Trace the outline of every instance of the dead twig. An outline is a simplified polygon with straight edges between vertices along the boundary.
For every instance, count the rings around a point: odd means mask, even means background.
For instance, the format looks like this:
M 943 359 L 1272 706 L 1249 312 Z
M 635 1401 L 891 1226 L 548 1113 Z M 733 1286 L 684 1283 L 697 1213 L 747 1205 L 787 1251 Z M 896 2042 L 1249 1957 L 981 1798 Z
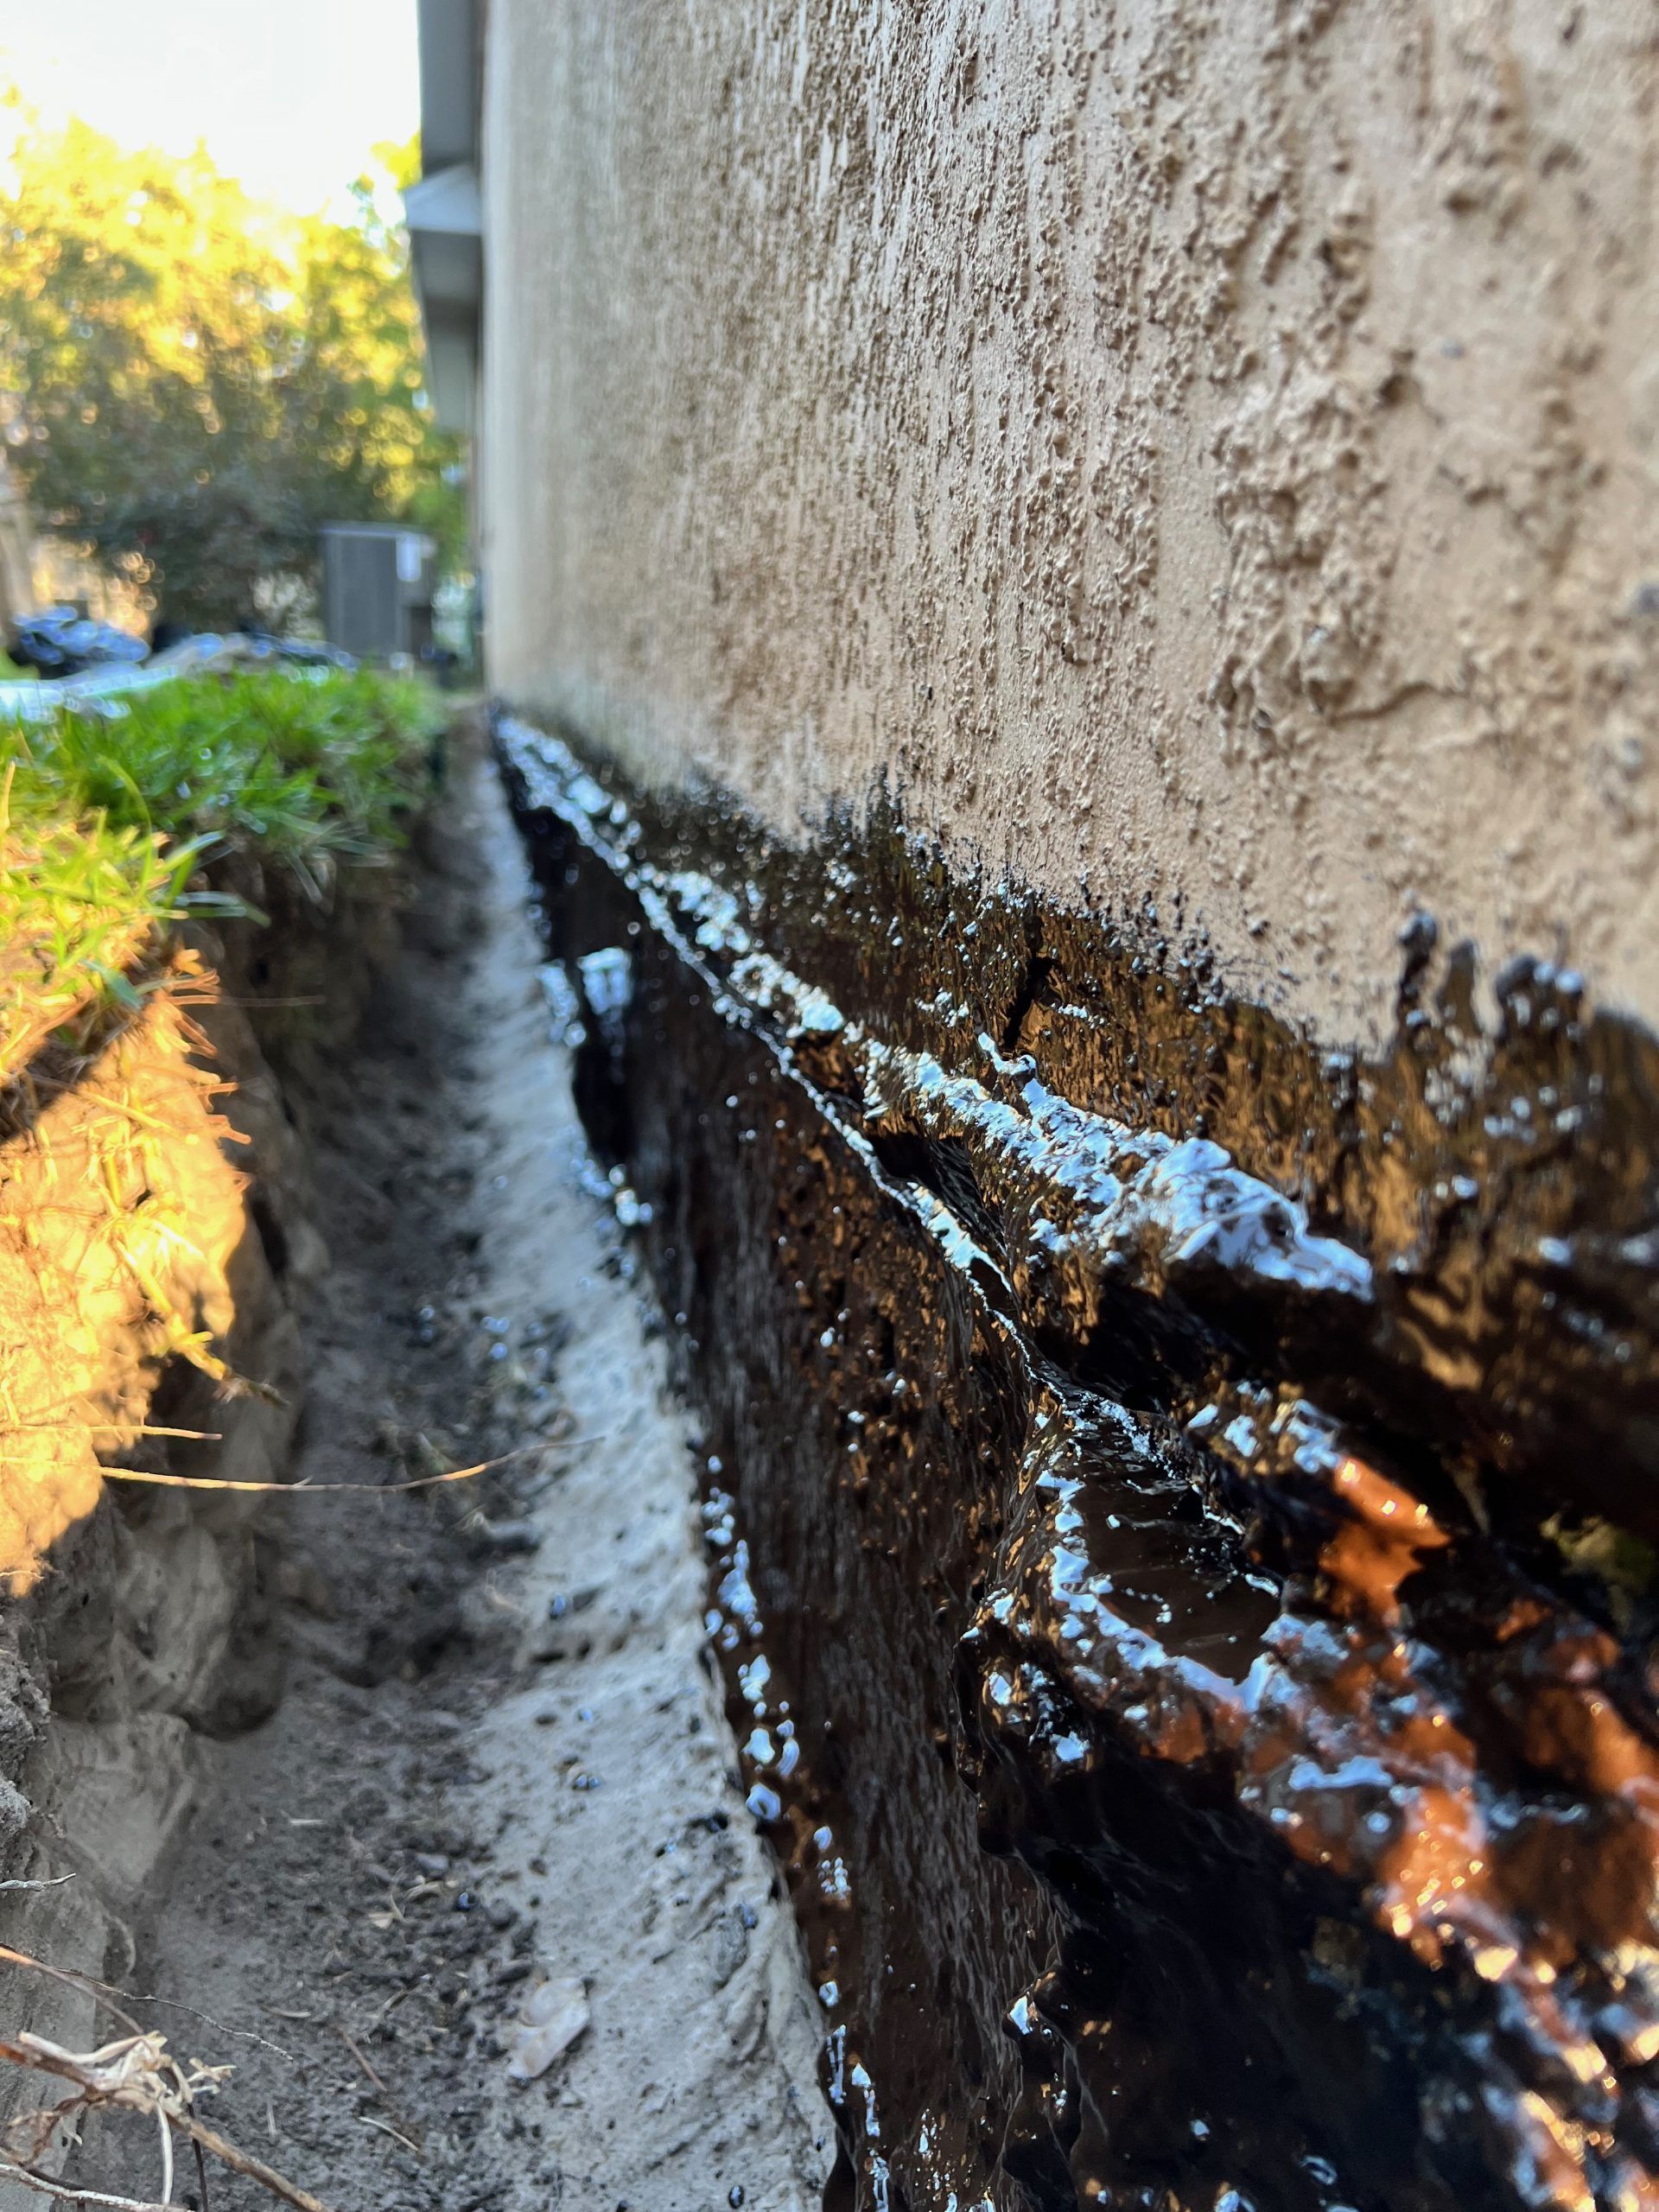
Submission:
M 362 2124 L 384 2133 L 400 2142 L 417 2158 L 423 2156 L 419 2145 L 391 2123 L 370 2114 L 359 2114 Z
M 102 2212 L 177 2212 L 177 2208 L 162 2205 L 153 2200 L 143 2200 L 77 2187 L 0 2158 L 0 2179 L 67 2204 L 100 2208 Z
M 330 2209 L 318 2198 L 291 2183 L 267 2164 L 238 2149 L 220 2133 L 194 2119 L 188 2124 L 193 2139 L 229 2167 L 259 2183 L 268 2192 L 295 2208 L 295 2212 L 330 2212 Z
M 385 2084 L 355 2039 L 344 2027 L 340 2026 L 337 2030 L 346 2045 L 370 2082 L 390 2107 L 391 2099 Z
M 205 2025 L 218 2034 L 256 2044 L 291 2065 L 297 2063 L 295 2052 L 253 2031 L 234 2027 L 185 2002 L 151 1993 L 128 1993 L 101 1983 L 93 1983 L 93 1989 L 124 1998 L 127 2003 L 175 2011 Z
M 22 1967 L 67 1984 L 92 1996 L 109 2014 L 134 2033 L 140 2032 L 137 2024 L 121 2007 L 122 2004 L 151 2005 L 180 2012 L 223 2035 L 257 2044 L 292 2064 L 296 2056 L 284 2047 L 251 2031 L 230 2026 L 196 2007 L 155 1994 L 130 1993 L 82 1973 L 51 1967 L 29 1955 L 0 1944 L 0 1962 Z M 77 1878 L 72 1873 L 42 1884 L 25 1882 L 0 1884 L 0 1889 L 48 1887 Z
M 240 1008 L 258 1010 L 315 1008 L 327 1004 L 326 999 L 319 995 L 263 997 L 234 997 L 222 992 L 213 994 L 213 1002 Z
M 55 1420 L 28 1420 L 7 1421 L 6 1433 L 61 1432 L 84 1432 L 103 1428 L 121 1430 L 130 1438 L 162 1438 L 203 1441 L 223 1441 L 223 1433 L 143 1423 L 129 1423 L 114 1420 L 100 1421 L 82 1416 Z M 5 1455 L 9 1462 L 16 1462 L 16 1455 Z
M 172 2137 L 168 2115 L 165 2110 L 158 2108 L 156 2113 L 158 2127 L 162 2170 L 162 2202 L 172 2202 L 175 2171 Z
M 74 2053 L 25 2031 L 0 2040 L 0 2059 L 67 2081 L 80 2093 L 66 2105 L 25 2116 L 12 2125 L 12 2139 L 32 2133 L 36 2159 L 67 2111 L 107 2106 L 153 2116 L 166 2133 L 164 2191 L 171 2193 L 171 2130 L 177 2131 L 233 2171 L 254 2181 L 296 2212 L 329 2212 L 321 2201 L 197 2118 L 193 2107 L 196 2090 L 217 2086 L 232 2069 L 193 2065 L 188 2076 L 159 2033 L 140 2031 L 88 2054 Z M 97 2196 L 54 2183 L 45 2191 L 72 2202 L 99 2202 Z M 24 1961 L 60 1979 L 75 1980 L 35 1961 Z M 31 2165 L 19 2164 L 19 2176 L 31 2172 Z
M 257 2044 L 290 2064 L 296 2063 L 294 2052 L 255 2031 L 230 2026 L 193 2005 L 157 1995 L 133 1993 L 80 1973 L 49 1967 L 27 1955 L 0 1946 L 0 1962 L 19 1966 L 67 1984 L 92 1997 L 111 2016 L 134 2032 L 138 2032 L 137 2024 L 114 2000 L 177 2011 L 205 2024 L 217 2033 Z M 0 1891 L 52 1887 L 78 1878 L 73 1873 L 41 1883 L 24 1881 L 0 1882 Z
M 389 2120 L 396 2125 L 394 2129 L 418 2156 L 424 2157 L 423 2145 L 417 2130 L 398 2107 L 387 2086 L 354 2037 L 337 2022 L 337 2032 L 378 2094 Z

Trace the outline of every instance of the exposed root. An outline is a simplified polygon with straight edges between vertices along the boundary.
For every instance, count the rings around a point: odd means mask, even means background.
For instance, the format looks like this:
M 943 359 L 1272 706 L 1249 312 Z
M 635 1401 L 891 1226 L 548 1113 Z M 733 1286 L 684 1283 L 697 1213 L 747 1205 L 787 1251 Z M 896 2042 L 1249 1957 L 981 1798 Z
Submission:
M 120 2039 L 89 2053 L 76 2053 L 25 2031 L 0 2038 L 0 2059 L 69 2082 L 77 2093 L 61 2103 L 22 2114 L 6 2129 L 6 2151 L 0 2157 L 0 2177 L 61 2202 L 118 2208 L 131 2212 L 163 2212 L 172 2199 L 175 2132 L 192 2143 L 200 2165 L 204 2151 L 299 2212 L 330 2212 L 323 2202 L 202 2121 L 194 2110 L 196 2095 L 219 2088 L 233 2069 L 189 2061 L 188 2070 L 168 2050 L 163 2034 L 140 2029 L 112 2002 L 99 1983 L 0 1945 L 0 1959 L 89 1992 L 130 2031 Z M 131 2111 L 156 2119 L 163 2171 L 160 2202 L 83 2190 L 38 2170 L 59 2130 L 98 2108 Z
M 207 1477 L 194 1477 L 100 1465 L 99 1473 L 112 1478 L 164 1487 L 298 1497 L 346 1492 L 393 1496 L 475 1478 L 510 1461 L 546 1450 L 540 1441 L 468 1466 L 385 1484 L 354 1482 L 326 1483 L 233 1480 Z

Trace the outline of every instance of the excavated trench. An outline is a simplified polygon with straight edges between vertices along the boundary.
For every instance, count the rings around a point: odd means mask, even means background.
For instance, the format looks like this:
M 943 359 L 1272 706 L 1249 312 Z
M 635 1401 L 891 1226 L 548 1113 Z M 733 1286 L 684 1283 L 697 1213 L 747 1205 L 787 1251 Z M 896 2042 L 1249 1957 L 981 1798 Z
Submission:
M 234 2069 L 200 2105 L 222 2134 L 337 2212 L 526 2212 L 556 2204 L 654 2212 L 817 2205 L 831 2158 L 831 2125 L 815 2082 L 816 2013 L 780 1881 L 745 1807 L 703 1624 L 707 1587 L 694 1482 L 704 1448 L 668 1387 L 659 1331 L 572 1106 L 568 1056 L 553 1040 L 524 862 L 493 772 L 463 744 L 396 901 L 270 936 L 257 961 L 223 944 L 224 996 L 203 1008 L 248 1185 L 239 1194 L 214 1128 L 181 1120 L 150 1163 L 153 1208 L 167 1160 L 194 1158 L 202 1282 L 173 1287 L 241 1378 L 229 1392 L 181 1359 L 137 1344 L 123 1462 L 156 1473 L 251 1477 L 314 1486 L 313 1496 L 239 1496 L 107 1482 L 6 1618 L 7 1891 L 0 1938 L 32 1958 L 119 1985 L 121 2009 L 185 2057 Z M 46 2159 L 79 2186 L 150 2203 L 163 2178 L 154 2120 L 103 2113 Z M 84 2053 L 118 2031 L 86 1988 L 3 1967 L 4 2021 Z M 181 2144 L 173 2202 L 239 2212 L 274 2201 L 257 2182 L 213 2164 L 202 2177 Z M 8 2119 L 63 2092 L 10 2075 Z M 203 1189 L 219 1193 L 223 1233 L 208 1251 Z M 483 1461 L 478 1478 L 412 1489 L 435 1471 Z M 0 2183 L 7 2211 L 41 2198 Z
M 1424 2208 L 1626 2208 L 1659 2202 L 1659 1955 L 1652 1947 L 1659 1787 L 1651 1652 L 1659 1357 L 1653 1040 L 1586 1003 L 1577 977 L 1533 963 L 1480 986 L 1469 956 L 1421 920 L 1402 944 L 1398 1033 L 1386 1055 L 1327 1056 L 1220 988 L 1177 918 L 1060 912 L 964 878 L 879 803 L 798 848 L 772 842 L 718 792 L 675 798 L 634 790 L 562 736 L 502 717 L 496 739 L 575 1001 L 578 1102 L 674 1320 L 677 1369 L 707 1420 L 704 1512 L 716 1557 L 715 1628 L 756 1813 L 786 1866 L 828 2027 L 823 2072 L 841 2140 L 828 2202 L 858 2207 Z

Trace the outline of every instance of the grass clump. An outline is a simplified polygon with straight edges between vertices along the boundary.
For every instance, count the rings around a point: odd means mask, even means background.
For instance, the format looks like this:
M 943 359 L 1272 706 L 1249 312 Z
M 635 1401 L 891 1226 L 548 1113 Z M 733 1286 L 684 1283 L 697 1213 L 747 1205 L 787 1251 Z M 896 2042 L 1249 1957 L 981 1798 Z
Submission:
M 16 791 L 15 767 L 9 766 L 0 789 L 0 1085 L 10 1082 L 52 1037 L 90 1007 L 116 1004 L 136 1007 L 141 985 L 128 971 L 139 969 L 161 927 L 186 911 L 187 886 L 201 857 L 200 844 L 190 840 L 164 849 L 162 839 L 98 818 L 86 822 L 42 803 L 37 792 Z
M 371 671 L 264 671 L 185 677 L 111 702 L 64 704 L 48 722 L 0 726 L 0 1090 L 7 1091 L 48 1046 L 73 1055 L 118 1011 L 135 1009 L 160 972 L 158 955 L 169 925 L 193 912 L 249 911 L 201 883 L 201 867 L 213 854 L 244 853 L 289 874 L 313 898 L 324 898 L 341 862 L 368 866 L 389 859 L 401 842 L 403 821 L 424 794 L 444 709 L 426 683 Z
M 340 859 L 372 862 L 387 857 L 399 842 L 399 819 L 418 801 L 429 772 L 430 742 L 443 722 L 442 709 L 425 683 L 362 670 L 350 673 L 270 671 L 186 677 L 124 696 L 118 714 L 64 708 L 48 724 L 0 733 L 0 759 L 18 759 L 20 772 L 77 814 L 175 838 L 211 837 L 286 866 L 310 887 L 321 889 Z

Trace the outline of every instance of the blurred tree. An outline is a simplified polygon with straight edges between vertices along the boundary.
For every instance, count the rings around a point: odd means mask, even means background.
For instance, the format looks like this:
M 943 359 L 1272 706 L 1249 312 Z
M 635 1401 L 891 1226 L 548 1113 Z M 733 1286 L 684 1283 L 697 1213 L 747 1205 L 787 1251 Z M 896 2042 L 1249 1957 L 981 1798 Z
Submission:
M 422 393 L 419 329 L 402 235 L 379 215 L 371 180 L 359 181 L 350 219 L 289 218 L 256 205 L 200 152 L 186 159 L 124 149 L 83 124 L 56 133 L 24 126 L 0 183 L 0 421 L 39 521 L 151 595 L 159 615 L 194 626 L 225 627 L 253 616 L 270 598 L 315 582 L 318 524 L 328 519 L 409 518 L 436 531 L 454 551 L 460 495 L 444 480 L 455 443 L 434 428 Z
M 345 223 L 316 217 L 300 225 L 296 248 L 297 314 L 305 340 L 292 372 L 289 397 L 298 411 L 302 449 L 311 449 L 317 469 L 308 510 L 319 519 L 409 518 L 438 538 L 444 567 L 458 566 L 466 555 L 466 502 L 454 478 L 459 443 L 435 429 L 423 388 L 422 335 L 404 233 L 380 212 L 375 178 L 364 175 L 352 187 L 354 216 Z M 384 144 L 372 149 L 385 181 L 400 190 L 421 172 L 417 136 L 403 145 Z

